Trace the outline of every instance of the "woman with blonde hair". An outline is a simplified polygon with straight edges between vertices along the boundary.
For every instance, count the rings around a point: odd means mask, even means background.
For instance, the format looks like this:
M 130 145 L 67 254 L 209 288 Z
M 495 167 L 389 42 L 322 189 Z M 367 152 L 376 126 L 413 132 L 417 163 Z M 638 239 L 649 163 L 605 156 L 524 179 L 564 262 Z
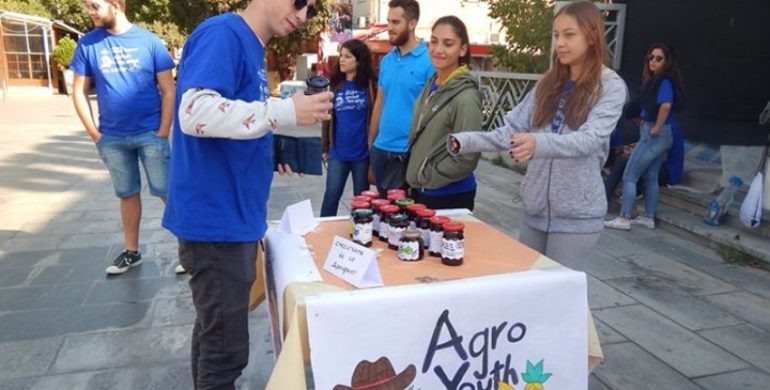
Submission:
M 463 154 L 484 151 L 509 151 L 510 156 L 518 162 L 528 162 L 528 169 L 521 189 L 524 209 L 519 238 L 521 242 L 566 266 L 579 270 L 585 270 L 586 257 L 600 237 L 607 208 L 607 203 L 600 171 L 609 151 L 609 139 L 621 114 L 627 95 L 627 88 L 623 80 L 605 65 L 609 62 L 602 17 L 597 7 L 589 1 L 576 1 L 568 4 L 558 11 L 553 22 L 555 49 L 552 55 L 552 66 L 534 88 L 505 118 L 503 126 L 488 132 L 464 132 L 448 136 L 448 148 L 452 154 Z

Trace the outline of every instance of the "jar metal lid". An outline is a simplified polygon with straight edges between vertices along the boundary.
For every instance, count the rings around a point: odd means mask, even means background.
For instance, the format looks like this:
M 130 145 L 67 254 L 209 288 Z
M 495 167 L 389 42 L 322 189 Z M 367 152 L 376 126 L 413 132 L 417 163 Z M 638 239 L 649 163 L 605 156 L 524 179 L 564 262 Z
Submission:
M 416 202 L 412 199 L 408 198 L 403 198 L 396 200 L 395 204 L 396 203 L 398 206 L 405 207 L 409 207 L 407 206 L 412 205 Z
M 422 235 L 420 231 L 414 230 L 407 230 L 402 233 L 402 238 L 414 239 L 421 238 Z
M 398 193 L 405 195 L 406 193 L 406 191 L 402 189 L 391 189 L 387 191 L 387 195 L 390 195 Z
M 375 199 L 371 202 L 372 206 L 373 206 L 377 208 L 387 205 L 391 204 L 390 203 L 388 200 L 382 199 Z
M 354 219 L 355 218 L 365 218 L 372 217 L 373 213 L 372 209 L 367 209 L 363 208 L 365 209 L 358 209 L 353 212 Z
M 426 205 L 422 204 L 415 203 L 407 206 L 407 210 L 413 213 L 415 213 L 420 210 L 422 209 L 426 209 L 427 207 Z
M 371 202 L 374 198 L 362 195 L 358 195 L 360 196 L 354 196 L 352 199 L 353 202 L 359 202 L 363 201 L 367 202 Z
M 425 218 L 431 218 L 435 216 L 436 212 L 436 211 L 431 209 L 425 208 L 421 209 L 418 209 L 416 213 L 418 217 Z
M 371 208 L 371 206 L 369 202 L 365 201 L 354 201 L 351 206 L 351 207 L 353 210 L 360 209 L 367 209 Z
M 451 222 L 451 219 L 447 217 L 443 216 L 436 216 L 431 218 L 430 223 L 432 224 L 443 225 L 443 224 Z
M 456 232 L 463 231 L 465 226 L 462 223 L 458 222 L 448 222 L 443 225 L 443 228 L 445 232 Z
M 408 220 L 408 216 L 404 214 L 396 214 L 391 217 L 391 222 L 405 222 Z
M 399 211 L 400 210 L 398 206 L 388 204 L 388 205 L 381 206 L 380 211 L 384 213 L 395 213 Z
M 376 191 L 369 190 L 365 191 L 362 191 L 360 195 L 362 196 L 366 196 L 372 199 L 376 199 L 379 198 L 380 194 Z

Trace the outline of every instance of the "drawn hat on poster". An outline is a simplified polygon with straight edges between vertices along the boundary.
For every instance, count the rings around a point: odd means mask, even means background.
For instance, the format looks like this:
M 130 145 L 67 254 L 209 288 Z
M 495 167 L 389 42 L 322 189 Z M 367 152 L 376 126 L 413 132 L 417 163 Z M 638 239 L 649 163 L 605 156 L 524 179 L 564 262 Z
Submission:
M 416 367 L 412 364 L 408 365 L 401 373 L 396 373 L 389 359 L 385 357 L 382 357 L 373 363 L 369 361 L 365 360 L 360 361 L 356 366 L 353 373 L 350 386 L 342 385 L 335 386 L 332 390 L 404 390 L 408 389 L 414 380 L 416 375 Z

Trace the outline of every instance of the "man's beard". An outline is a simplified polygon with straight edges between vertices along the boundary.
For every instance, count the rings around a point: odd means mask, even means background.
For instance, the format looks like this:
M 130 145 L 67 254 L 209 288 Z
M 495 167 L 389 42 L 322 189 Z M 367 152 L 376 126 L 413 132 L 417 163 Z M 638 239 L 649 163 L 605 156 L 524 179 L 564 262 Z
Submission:
M 404 45 L 408 42 L 409 38 L 409 30 L 405 30 L 399 34 L 389 40 L 389 43 L 394 46 L 399 46 L 399 47 Z
M 100 28 L 101 27 L 106 30 L 111 30 L 115 28 L 116 24 L 116 19 L 113 14 L 113 16 L 108 19 L 102 19 Z

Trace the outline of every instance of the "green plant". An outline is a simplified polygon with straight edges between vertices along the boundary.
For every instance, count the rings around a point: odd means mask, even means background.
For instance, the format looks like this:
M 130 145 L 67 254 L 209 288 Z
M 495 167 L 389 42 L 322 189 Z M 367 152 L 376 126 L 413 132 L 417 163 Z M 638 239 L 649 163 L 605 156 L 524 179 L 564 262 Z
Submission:
M 59 40 L 53 52 L 54 59 L 59 66 L 64 69 L 68 67 L 72 61 L 77 44 L 74 40 L 66 36 Z
M 492 46 L 491 51 L 496 65 L 501 66 L 515 72 L 526 73 L 542 73 L 548 69 L 551 40 L 551 25 L 554 13 L 554 0 L 487 0 L 489 7 L 489 16 L 499 21 L 506 32 L 506 46 Z
M 275 38 L 270 41 L 268 48 L 274 53 L 276 62 L 276 69 L 270 70 L 278 70 L 282 80 L 293 78 L 293 74 L 296 64 L 296 56 L 304 52 L 309 43 L 314 43 L 322 31 L 327 27 L 330 16 L 329 5 L 329 0 L 318 0 L 316 3 L 318 14 L 301 28 L 285 37 Z

